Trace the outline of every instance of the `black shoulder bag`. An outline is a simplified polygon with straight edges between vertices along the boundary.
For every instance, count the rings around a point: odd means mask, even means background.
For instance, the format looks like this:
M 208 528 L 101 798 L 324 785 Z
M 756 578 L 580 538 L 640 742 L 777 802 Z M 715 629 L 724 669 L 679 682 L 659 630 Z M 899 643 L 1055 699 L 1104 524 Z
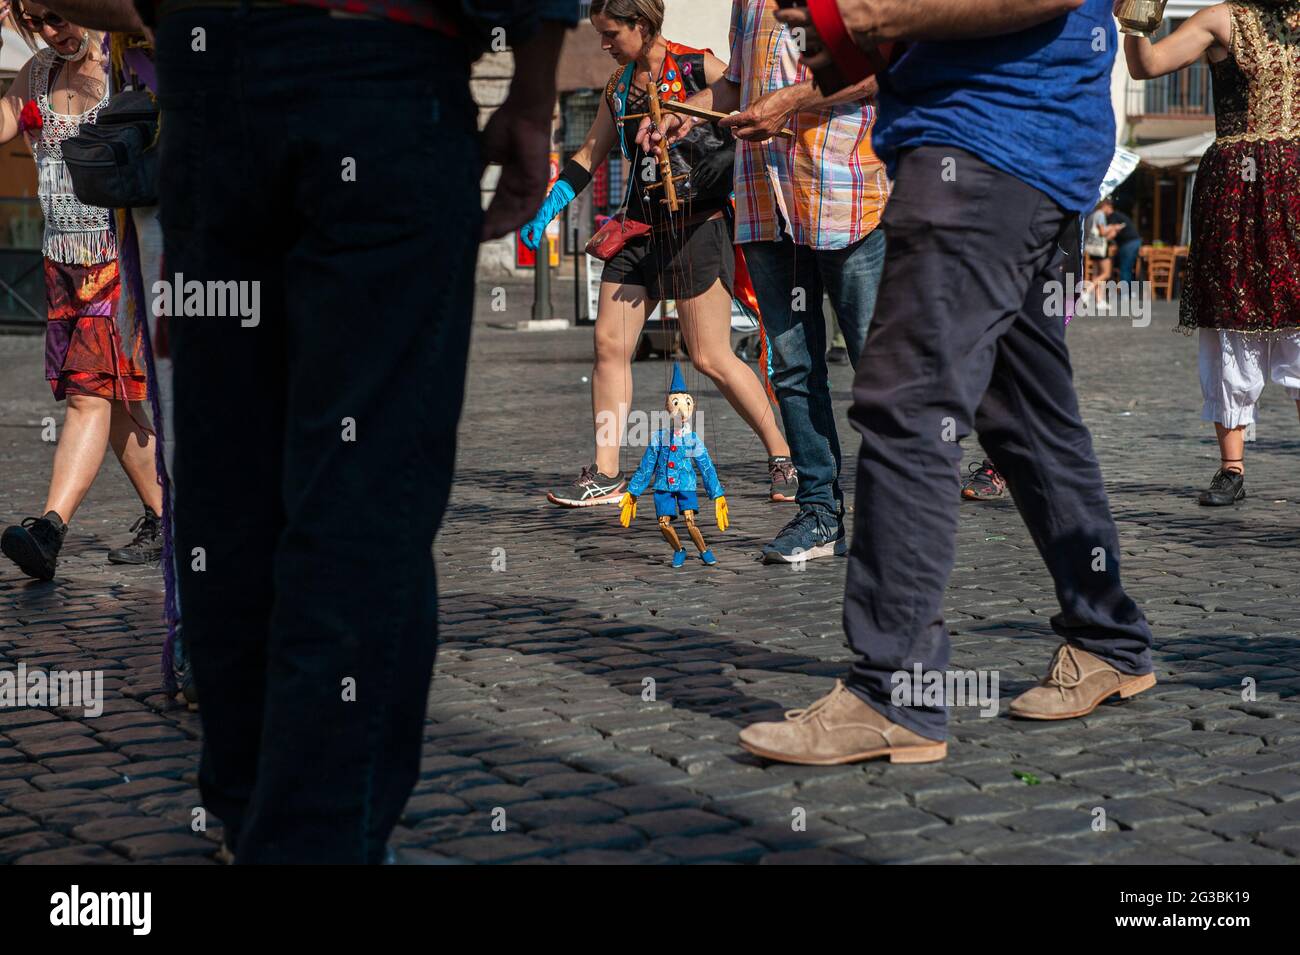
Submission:
M 114 95 L 98 114 L 95 123 L 83 125 L 77 135 L 63 141 L 62 150 L 77 198 L 88 205 L 106 208 L 129 208 L 155 205 L 158 201 L 158 151 L 157 147 L 160 113 L 156 98 L 148 90 L 125 90 Z

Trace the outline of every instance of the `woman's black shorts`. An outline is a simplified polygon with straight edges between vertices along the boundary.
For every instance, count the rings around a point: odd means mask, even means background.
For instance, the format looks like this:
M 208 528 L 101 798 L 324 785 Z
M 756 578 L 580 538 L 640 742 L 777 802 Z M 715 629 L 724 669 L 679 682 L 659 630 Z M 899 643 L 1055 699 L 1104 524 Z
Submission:
M 734 276 L 734 251 L 729 224 L 724 216 L 687 227 L 683 231 L 654 230 L 647 236 L 631 241 L 604 265 L 601 282 L 641 286 L 647 289 L 648 296 L 654 300 L 689 298 L 704 293 L 720 278 L 728 293 L 732 291 Z

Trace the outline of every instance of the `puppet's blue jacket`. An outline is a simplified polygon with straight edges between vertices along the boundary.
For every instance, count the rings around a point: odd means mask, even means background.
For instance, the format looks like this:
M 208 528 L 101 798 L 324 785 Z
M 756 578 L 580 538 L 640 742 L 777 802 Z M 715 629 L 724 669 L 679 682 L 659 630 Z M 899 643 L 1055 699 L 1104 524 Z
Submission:
M 694 464 L 698 466 L 709 498 L 723 497 L 724 490 L 703 441 L 694 432 L 674 433 L 669 430 L 659 430 L 654 436 L 628 486 L 628 492 L 639 497 L 648 487 L 657 492 L 696 491 L 698 486 Z

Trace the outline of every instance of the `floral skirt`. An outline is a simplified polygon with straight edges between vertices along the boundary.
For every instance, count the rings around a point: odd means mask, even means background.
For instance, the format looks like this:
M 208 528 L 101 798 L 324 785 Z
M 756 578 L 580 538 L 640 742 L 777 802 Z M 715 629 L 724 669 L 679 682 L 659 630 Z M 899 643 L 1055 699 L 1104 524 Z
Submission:
M 86 394 L 111 400 L 142 401 L 148 397 L 141 342 L 137 333 L 123 338 L 116 320 L 116 305 L 119 292 L 119 273 L 117 260 L 93 265 L 82 265 L 56 262 L 46 257 L 44 264 L 48 311 L 45 345 L 45 375 L 57 400 L 63 400 L 68 393 Z
M 1196 177 L 1191 211 L 1192 237 L 1180 310 L 1180 324 L 1184 329 L 1213 328 L 1254 333 L 1300 328 L 1300 140 L 1281 139 L 1212 144 L 1203 156 Z

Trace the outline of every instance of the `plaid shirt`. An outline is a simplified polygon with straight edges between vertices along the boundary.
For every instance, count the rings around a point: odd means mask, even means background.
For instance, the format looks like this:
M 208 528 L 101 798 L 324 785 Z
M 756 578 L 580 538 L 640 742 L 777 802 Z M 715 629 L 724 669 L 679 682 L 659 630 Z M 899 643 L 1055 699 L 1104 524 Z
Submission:
M 792 114 L 788 123 L 795 135 L 794 140 L 774 138 L 764 143 L 738 142 L 735 179 L 737 243 L 778 239 L 782 216 L 795 243 L 825 250 L 845 248 L 868 235 L 878 224 L 890 191 L 884 165 L 871 148 L 871 131 L 877 114 L 874 106 L 864 100 Z M 774 18 L 774 0 L 733 0 L 730 59 L 725 77 L 741 86 L 741 103 L 747 105 L 769 91 L 801 83 L 810 78 L 810 72 L 798 63 L 799 51 L 789 29 Z

